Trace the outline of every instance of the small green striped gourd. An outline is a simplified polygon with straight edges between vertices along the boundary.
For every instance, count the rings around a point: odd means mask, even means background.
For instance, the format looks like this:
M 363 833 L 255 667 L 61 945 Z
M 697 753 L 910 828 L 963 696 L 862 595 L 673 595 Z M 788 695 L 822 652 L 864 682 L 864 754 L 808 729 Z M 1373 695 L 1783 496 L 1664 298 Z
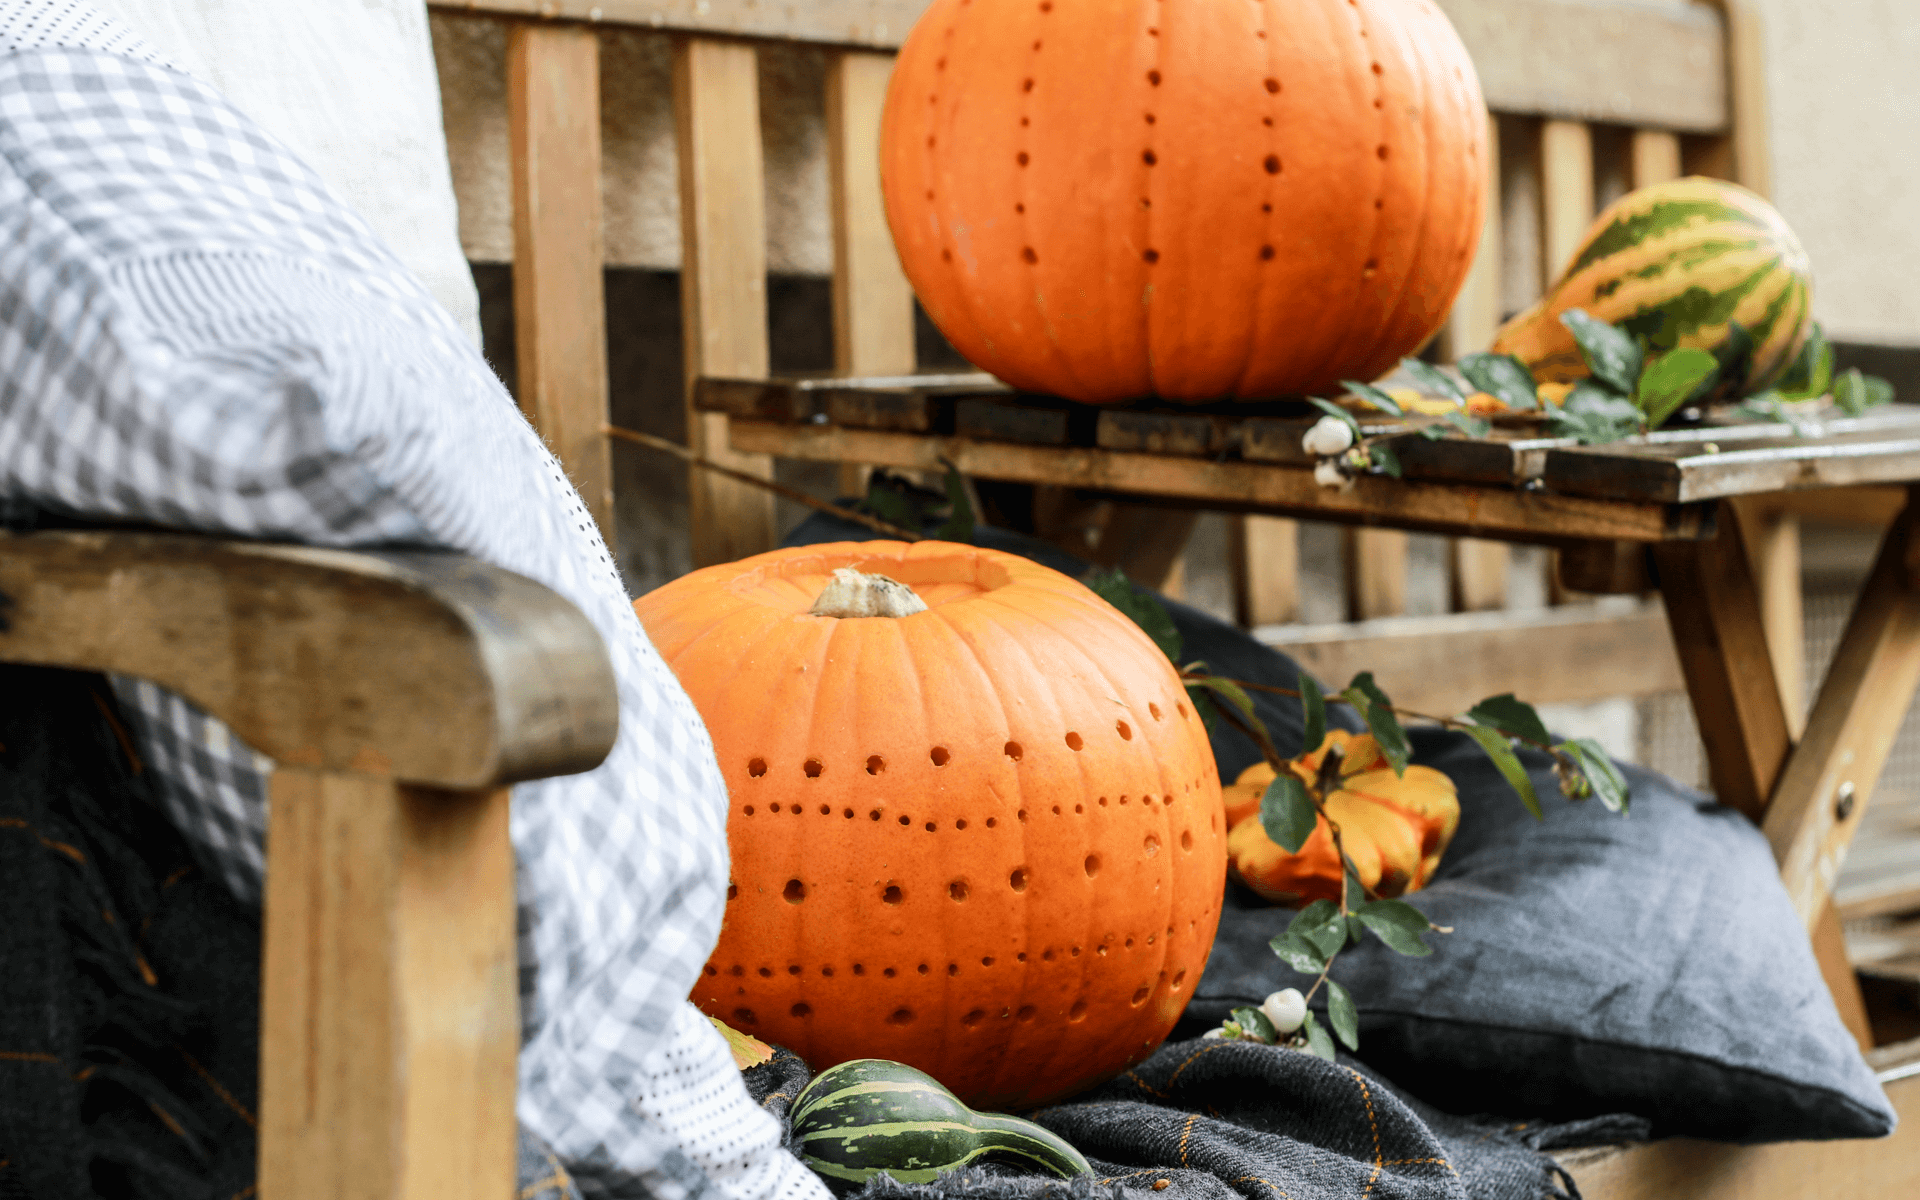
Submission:
M 1086 1159 L 1067 1142 L 1032 1122 L 1009 1116 L 974 1112 L 931 1076 L 898 1062 L 861 1058 L 829 1068 L 810 1082 L 797 1097 L 791 1114 L 793 1150 L 837 1191 L 852 1190 L 876 1174 L 885 1173 L 904 1183 L 929 1182 L 941 1174 L 984 1159 L 1013 1163 L 1066 1177 L 1092 1173 Z
M 1777 378 L 1797 358 L 1811 327 L 1809 263 L 1805 251 L 1778 211 L 1756 194 L 1726 181 L 1692 177 L 1642 188 L 1622 197 L 1600 214 L 1570 262 L 1540 302 L 1508 322 L 1498 333 L 1491 350 L 1516 356 L 1530 366 L 1539 382 L 1570 382 L 1587 376 L 1586 364 L 1560 315 L 1573 307 L 1649 340 L 1656 352 L 1683 346 L 1715 351 L 1722 347 L 1735 320 L 1747 329 L 1754 342 L 1753 364 L 1743 391 L 1756 392 Z

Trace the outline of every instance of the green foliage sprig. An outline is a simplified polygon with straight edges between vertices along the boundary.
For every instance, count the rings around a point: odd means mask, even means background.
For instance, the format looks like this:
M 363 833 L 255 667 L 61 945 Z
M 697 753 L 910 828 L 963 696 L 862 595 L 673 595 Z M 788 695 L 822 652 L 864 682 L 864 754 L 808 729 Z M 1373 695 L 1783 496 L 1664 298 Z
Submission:
M 976 518 L 962 474 L 951 461 L 941 457 L 940 461 L 946 469 L 943 494 L 930 491 L 905 478 L 877 468 L 870 473 L 866 494 L 855 508 L 905 530 L 918 532 L 931 520 L 939 519 L 944 522 L 929 536 L 939 540 L 972 543 Z
M 1326 988 L 1331 1036 L 1309 1009 L 1297 1031 L 1280 1031 L 1260 1009 L 1238 1009 L 1224 1028 L 1226 1036 L 1298 1046 L 1332 1060 L 1334 1036 L 1351 1050 L 1358 1047 L 1357 1009 L 1350 994 L 1329 976 L 1336 956 L 1371 933 L 1397 954 L 1418 957 L 1432 952 L 1423 935 L 1452 931 L 1432 923 L 1406 900 L 1381 897 L 1363 882 L 1325 802 L 1340 786 L 1341 755 L 1330 747 L 1308 781 L 1293 766 L 1326 742 L 1328 704 L 1346 704 L 1359 714 L 1395 773 L 1403 775 L 1413 752 L 1401 718 L 1458 730 L 1473 738 L 1534 817 L 1544 817 L 1537 792 L 1514 748 L 1516 742 L 1551 755 L 1561 791 L 1571 799 L 1599 798 L 1609 809 L 1625 814 L 1631 798 L 1627 782 L 1597 742 L 1584 738 L 1555 742 L 1533 707 L 1509 694 L 1489 697 L 1459 717 L 1434 716 L 1395 706 L 1368 671 L 1357 674 L 1341 692 L 1327 696 L 1304 670 L 1293 689 L 1214 675 L 1203 662 L 1181 663 L 1184 642 L 1165 607 L 1153 595 L 1135 588 L 1120 570 L 1093 570 L 1082 581 L 1135 622 L 1175 666 L 1196 709 L 1209 724 L 1222 720 L 1254 741 L 1276 777 L 1262 796 L 1260 818 L 1268 837 L 1290 853 L 1297 853 L 1323 820 L 1345 875 L 1340 902 L 1318 900 L 1302 909 L 1269 945 L 1295 971 L 1315 976 L 1305 999 Z M 1304 723 L 1302 755 L 1290 760 L 1280 755 L 1249 694 L 1252 690 L 1300 698 Z

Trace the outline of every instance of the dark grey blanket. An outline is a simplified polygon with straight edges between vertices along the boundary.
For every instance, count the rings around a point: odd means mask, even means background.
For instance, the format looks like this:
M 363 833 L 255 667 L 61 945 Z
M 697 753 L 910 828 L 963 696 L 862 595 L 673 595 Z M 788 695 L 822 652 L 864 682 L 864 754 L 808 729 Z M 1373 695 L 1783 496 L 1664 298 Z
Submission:
M 1078 1100 L 1025 1114 L 1075 1144 L 1088 1158 L 1097 1174 L 1070 1182 L 989 1163 L 927 1185 L 903 1185 L 883 1176 L 867 1184 L 857 1200 L 1062 1200 L 1149 1193 L 1167 1200 L 1513 1200 L 1578 1197 L 1572 1180 L 1547 1153 L 1553 1149 L 1643 1138 L 1646 1122 L 1625 1116 L 1551 1125 L 1444 1114 L 1404 1095 L 1351 1059 L 1332 1064 L 1304 1052 L 1240 1042 L 1193 1040 L 1169 1043 L 1141 1065 Z M 750 1091 L 783 1123 L 809 1072 L 799 1058 L 781 1050 L 773 1061 L 746 1072 Z

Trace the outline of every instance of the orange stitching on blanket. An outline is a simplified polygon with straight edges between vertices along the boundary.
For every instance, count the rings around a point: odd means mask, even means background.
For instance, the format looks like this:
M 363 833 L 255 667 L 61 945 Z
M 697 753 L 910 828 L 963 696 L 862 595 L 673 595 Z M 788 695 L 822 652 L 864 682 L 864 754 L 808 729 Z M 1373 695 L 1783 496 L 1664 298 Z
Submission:
M 27 822 L 18 818 L 0 818 L 0 828 L 30 828 Z
M 161 891 L 169 888 L 189 874 L 194 870 L 194 866 L 190 864 L 174 870 L 161 884 Z
M 1156 1089 L 1140 1078 L 1136 1070 L 1128 1070 L 1124 1078 L 1130 1080 L 1142 1090 L 1153 1096 L 1161 1098 L 1168 1098 L 1168 1093 Z
M 78 849 L 65 843 L 55 841 L 42 836 L 39 839 L 42 845 L 65 855 L 69 857 L 78 863 L 85 864 L 86 856 Z
M 216 1078 L 183 1049 L 176 1046 L 176 1050 L 187 1064 L 216 1094 L 222 1101 L 236 1113 L 251 1127 L 257 1129 L 257 1123 L 253 1114 L 226 1090 Z
M 0 1061 L 12 1061 L 45 1062 L 56 1063 L 60 1061 L 57 1056 L 48 1053 L 42 1052 L 0 1051 Z
M 245 1200 L 255 1194 L 257 1187 L 257 1183 L 251 1183 L 229 1198 L 231 1200 Z
M 1170 1091 L 1175 1081 L 1184 1070 L 1200 1057 L 1206 1054 L 1230 1044 L 1229 1042 L 1222 1041 L 1213 1046 L 1205 1047 L 1195 1052 L 1172 1073 L 1168 1078 L 1165 1085 Z
M 570 1178 L 564 1170 L 557 1170 L 555 1174 L 549 1176 L 520 1190 L 517 1195 L 517 1200 L 531 1200 L 541 1191 L 550 1187 L 563 1190 Z
M 1270 1188 L 1273 1192 L 1284 1200 L 1291 1200 L 1290 1195 L 1269 1181 L 1263 1178 L 1254 1176 L 1245 1176 L 1233 1181 L 1234 1183 L 1259 1182 Z
M 1429 1158 L 1393 1160 L 1382 1163 L 1381 1167 L 1391 1167 L 1407 1165 L 1437 1164 L 1445 1167 L 1458 1179 L 1458 1172 L 1447 1158 Z
M 1189 1116 L 1183 1130 L 1179 1147 L 1179 1158 L 1182 1166 L 1188 1166 L 1187 1151 L 1188 1143 L 1192 1129 L 1197 1122 L 1200 1114 L 1195 1113 Z
M 111 707 L 98 691 L 90 691 L 90 695 L 102 715 L 106 719 L 129 762 L 131 774 L 137 776 L 143 773 L 143 765 L 135 750 L 134 745 L 129 735 L 115 715 Z
M 1370 1087 L 1362 1076 L 1348 1068 L 1342 1068 L 1347 1070 L 1349 1074 L 1360 1087 L 1366 1106 L 1374 1145 L 1373 1170 L 1361 1194 L 1361 1200 L 1365 1200 L 1370 1195 L 1382 1172 L 1383 1166 L 1383 1157 L 1380 1147 L 1378 1127 L 1371 1099 Z

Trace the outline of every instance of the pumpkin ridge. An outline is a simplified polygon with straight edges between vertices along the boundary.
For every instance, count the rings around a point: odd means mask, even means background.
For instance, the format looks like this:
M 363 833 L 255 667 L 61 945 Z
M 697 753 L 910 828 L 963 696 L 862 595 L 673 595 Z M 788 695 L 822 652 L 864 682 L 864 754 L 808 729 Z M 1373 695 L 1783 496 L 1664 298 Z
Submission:
M 986 692 L 991 695 L 1001 717 L 1002 726 L 1010 737 L 1013 731 L 1007 716 L 1007 706 L 995 683 L 995 674 L 984 660 L 973 638 L 951 620 L 942 617 L 959 642 L 966 646 L 987 685 Z M 1041 949 L 1033 938 L 1032 910 L 1029 906 L 1025 914 L 1022 936 L 1027 955 L 1015 1007 L 1026 1001 L 1031 990 L 1035 968 L 1034 952 Z M 990 623 L 1006 637 L 1007 644 L 1016 649 L 1029 667 L 1046 678 L 1028 651 L 1023 637 L 983 612 L 974 614 L 979 620 Z M 1000 1052 L 989 1075 L 989 1085 L 998 1095 L 1005 1086 L 1001 1072 L 1013 1055 L 1013 1042 L 1009 1040 L 1001 1044 Z M 1032 1067 L 1028 1073 L 1041 1078 L 1049 1077 L 1053 1061 L 1065 1039 L 1054 1039 L 1046 1058 L 1036 1063 L 1020 1065 Z M 1027 822 L 1017 821 L 1021 843 L 1020 862 L 1030 864 L 1033 858 Z M 1016 788 L 1015 795 L 1016 809 L 1025 809 L 1025 782 L 1017 768 L 1013 772 Z M 1062 704 L 1050 685 L 1045 691 L 1052 702 L 1056 723 L 1065 724 Z M 1084 786 L 1085 764 L 1076 762 Z

